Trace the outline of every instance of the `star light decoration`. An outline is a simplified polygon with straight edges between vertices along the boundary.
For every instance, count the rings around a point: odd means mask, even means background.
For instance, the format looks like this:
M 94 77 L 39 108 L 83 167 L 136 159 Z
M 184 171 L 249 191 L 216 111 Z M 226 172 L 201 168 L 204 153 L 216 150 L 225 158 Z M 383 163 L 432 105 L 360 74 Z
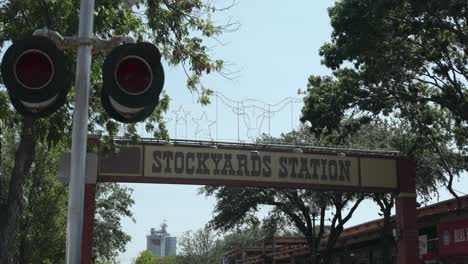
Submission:
M 204 111 L 200 117 L 201 118 L 192 118 L 192 121 L 195 125 L 195 139 L 197 139 L 201 134 L 201 138 L 208 138 L 209 140 L 213 140 L 213 138 L 211 134 L 211 128 L 216 122 L 217 121 L 208 119 L 207 113 Z
M 183 106 L 179 106 L 179 109 L 172 111 L 173 115 L 174 113 L 175 121 L 176 125 L 180 123 L 180 121 L 187 122 L 188 118 L 190 115 L 190 111 L 185 111 L 184 107 Z
M 177 131 L 178 133 L 178 127 L 181 126 L 185 126 L 185 136 L 187 139 L 188 120 L 190 115 L 190 111 L 186 111 L 183 107 L 181 104 L 177 110 L 173 110 L 172 113 L 173 118 L 170 118 L 169 121 L 174 121 L 174 135 L 176 139 L 178 136 Z

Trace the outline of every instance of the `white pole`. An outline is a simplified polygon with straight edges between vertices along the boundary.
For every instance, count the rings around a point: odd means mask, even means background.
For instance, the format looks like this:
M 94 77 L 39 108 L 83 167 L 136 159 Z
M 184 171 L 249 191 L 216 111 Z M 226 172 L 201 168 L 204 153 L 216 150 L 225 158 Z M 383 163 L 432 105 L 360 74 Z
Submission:
M 68 208 L 67 231 L 66 264 L 80 264 L 81 260 L 81 248 L 82 236 L 83 214 L 84 191 L 85 177 L 85 167 L 87 136 L 89 95 L 90 77 L 90 72 L 92 53 L 91 54 L 92 46 L 90 40 L 92 36 L 93 28 L 94 0 L 81 0 L 80 9 L 79 32 L 78 36 L 81 42 L 78 47 L 77 58 L 75 89 L 75 107 L 73 119 L 72 138 L 71 163 Z

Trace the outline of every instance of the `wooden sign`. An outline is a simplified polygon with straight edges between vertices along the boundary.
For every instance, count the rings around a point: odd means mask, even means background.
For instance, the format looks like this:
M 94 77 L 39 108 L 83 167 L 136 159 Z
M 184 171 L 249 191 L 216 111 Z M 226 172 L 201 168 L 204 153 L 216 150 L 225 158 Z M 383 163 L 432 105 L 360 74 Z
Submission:
M 249 186 L 284 188 L 308 188 L 326 190 L 359 191 L 379 191 L 386 192 L 398 189 L 397 170 L 397 159 L 393 156 L 348 154 L 337 151 L 314 151 L 314 149 L 305 149 L 300 153 L 295 152 L 293 148 L 273 148 L 250 146 L 240 148 L 230 145 L 219 145 L 215 148 L 209 145 L 183 144 L 172 145 L 152 144 L 123 147 L 117 154 L 99 155 L 98 181 L 133 182 L 216 185 Z

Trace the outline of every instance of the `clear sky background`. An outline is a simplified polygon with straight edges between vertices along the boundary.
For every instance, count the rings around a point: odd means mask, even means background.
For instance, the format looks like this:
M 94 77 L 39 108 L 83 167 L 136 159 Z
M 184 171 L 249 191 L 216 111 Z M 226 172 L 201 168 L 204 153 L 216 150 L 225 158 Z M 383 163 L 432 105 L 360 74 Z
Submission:
M 327 9 L 334 1 L 330 0 L 314 1 L 281 1 L 261 0 L 251 1 L 239 0 L 237 4 L 227 13 L 242 25 L 238 31 L 224 35 L 220 39 L 227 44 L 223 46 L 213 43 L 213 51 L 216 56 L 232 63 L 232 70 L 239 70 L 236 80 L 228 80 L 217 75 L 204 78 L 204 82 L 208 87 L 221 93 L 232 100 L 242 100 L 248 98 L 255 98 L 271 104 L 276 103 L 287 97 L 301 98 L 296 91 L 306 88 L 307 78 L 312 74 L 327 74 L 331 72 L 320 64 L 318 50 L 323 43 L 330 40 L 331 29 Z M 184 231 L 200 229 L 211 219 L 213 207 L 215 203 L 214 199 L 198 195 L 198 186 L 147 184 L 128 184 L 134 191 L 133 196 L 135 203 L 132 209 L 136 223 L 126 219 L 123 223 L 123 229 L 133 237 L 125 253 L 121 254 L 120 259 L 121 263 L 130 263 L 146 246 L 146 236 L 152 227 L 158 228 L 164 219 L 167 220 L 168 230 L 172 235 L 180 236 Z M 197 96 L 189 93 L 185 87 L 186 78 L 181 68 L 166 68 L 166 80 L 165 89 L 172 99 L 171 108 L 168 116 L 170 137 L 195 139 L 193 137 L 232 140 L 237 139 L 237 114 L 220 101 L 217 108 L 215 100 L 210 106 L 202 107 L 196 103 Z M 277 136 L 281 133 L 291 131 L 291 127 L 298 128 L 302 102 L 288 105 L 271 118 L 270 130 L 272 135 Z M 349 226 L 378 218 L 378 209 L 371 201 L 364 201 L 348 225 Z M 240 139 L 248 140 L 247 125 L 241 121 L 240 128 Z M 460 191 L 468 192 L 468 181 L 456 183 Z M 450 196 L 444 191 L 439 199 L 446 199 Z M 199 133 L 194 133 L 198 126 L 206 130 Z M 188 118 L 179 120 L 175 123 L 176 115 Z M 266 133 L 266 127 L 264 122 L 261 130 Z M 214 125 L 217 120 L 219 126 Z M 254 116 L 259 113 L 250 113 Z

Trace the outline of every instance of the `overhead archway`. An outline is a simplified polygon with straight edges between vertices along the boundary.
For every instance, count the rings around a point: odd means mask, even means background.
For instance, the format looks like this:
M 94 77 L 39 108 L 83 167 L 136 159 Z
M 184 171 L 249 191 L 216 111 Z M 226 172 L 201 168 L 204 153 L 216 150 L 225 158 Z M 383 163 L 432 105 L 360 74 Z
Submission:
M 269 145 L 203 141 L 165 141 L 143 140 L 140 144 L 130 145 L 125 142 L 118 142 L 120 150 L 116 153 L 103 153 L 98 147 L 96 179 L 85 186 L 85 206 L 82 249 L 82 263 L 91 263 L 92 255 L 95 187 L 96 182 L 121 182 L 144 183 L 186 184 L 236 186 L 250 186 L 274 188 L 291 188 L 353 192 L 398 193 L 396 204 L 396 215 L 400 233 L 398 244 L 398 264 L 418 263 L 418 237 L 416 222 L 415 162 L 401 158 L 398 152 L 372 151 L 350 149 Z

